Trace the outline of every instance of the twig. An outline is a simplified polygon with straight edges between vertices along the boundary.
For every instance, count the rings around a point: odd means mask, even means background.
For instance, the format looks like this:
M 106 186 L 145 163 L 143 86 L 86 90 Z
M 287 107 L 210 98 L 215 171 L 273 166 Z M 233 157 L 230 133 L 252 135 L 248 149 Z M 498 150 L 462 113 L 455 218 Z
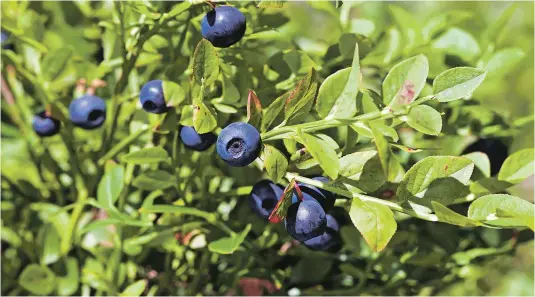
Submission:
M 15 103 L 14 97 L 10 89 L 9 90 L 9 86 L 5 80 L 2 73 L 1 75 L 0 73 L 1 85 L 1 93 L 3 97 L 9 105 L 14 105 Z M 11 67 L 13 66 L 9 66 L 7 67 Z

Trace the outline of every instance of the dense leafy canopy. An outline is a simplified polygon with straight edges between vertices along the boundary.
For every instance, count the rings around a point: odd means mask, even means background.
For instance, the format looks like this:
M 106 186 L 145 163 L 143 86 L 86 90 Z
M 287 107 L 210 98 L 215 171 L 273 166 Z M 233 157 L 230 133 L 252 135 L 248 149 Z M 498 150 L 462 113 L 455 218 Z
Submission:
M 533 3 L 406 3 L 319 1 L 301 2 L 269 1 L 211 2 L 193 0 L 180 2 L 144 1 L 2 2 L 2 74 L 2 226 L 2 295 L 257 295 L 263 293 L 315 295 L 533 295 L 533 235 L 535 212 L 533 202 Z M 337 251 L 314 251 L 291 239 L 282 224 L 298 182 L 337 194 L 336 207 L 330 212 L 339 220 L 341 245 Z M 247 122 L 259 131 L 262 144 L 260 157 L 246 167 L 232 168 L 219 158 L 214 145 L 204 151 L 190 150 L 179 141 L 180 126 L 191 126 L 199 134 L 216 133 L 234 122 Z M 247 27 L 243 39 L 228 48 L 218 48 L 201 36 L 201 21 L 214 5 L 232 5 L 245 15 Z M 69 102 L 85 94 L 96 94 L 106 102 L 106 123 L 90 131 L 76 126 L 69 120 Z M 286 187 L 268 221 L 253 214 L 246 199 L 255 183 L 267 178 Z M 161 114 L 146 113 L 139 102 L 140 90 L 147 81 L 160 80 L 167 111 Z M 41 111 L 62 123 L 58 135 L 40 138 L 32 128 L 32 117 Z M 496 157 L 494 152 L 462 152 L 477 139 L 494 139 L 506 145 L 509 155 Z M 498 174 L 491 174 L 491 167 L 503 157 Z M 327 181 L 309 178 L 322 175 Z

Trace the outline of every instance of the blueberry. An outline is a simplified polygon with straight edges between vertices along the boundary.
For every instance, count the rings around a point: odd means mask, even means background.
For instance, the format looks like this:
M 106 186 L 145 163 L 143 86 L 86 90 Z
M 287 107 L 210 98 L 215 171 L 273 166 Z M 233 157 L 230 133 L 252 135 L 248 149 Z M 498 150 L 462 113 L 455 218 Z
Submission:
M 140 92 L 140 101 L 144 110 L 148 112 L 158 114 L 165 113 L 168 109 L 165 101 L 162 82 L 161 80 L 153 80 L 146 83 L 142 88 Z
M 324 233 L 327 224 L 326 219 L 326 215 L 323 209 L 319 203 L 315 201 L 301 201 L 303 202 L 298 202 L 291 205 L 288 210 L 285 221 L 285 227 L 289 234 L 295 239 L 301 242 L 311 239 Z
M 45 137 L 52 136 L 58 133 L 60 129 L 60 121 L 56 119 L 46 115 L 45 111 L 38 113 L 34 116 L 32 124 L 33 130 L 40 136 Z
M 339 225 L 336 219 L 331 215 L 327 213 L 326 219 L 327 217 L 327 226 L 323 234 L 308 240 L 304 242 L 304 245 L 313 250 L 324 250 L 322 251 L 328 250 L 336 246 L 340 242 L 339 237 Z
M 213 46 L 223 48 L 229 47 L 241 40 L 245 33 L 246 27 L 246 18 L 237 8 L 230 6 L 219 6 L 206 14 L 202 21 L 201 28 L 202 36 L 211 42 Z
M 308 200 L 315 200 L 320 203 L 324 210 L 327 212 L 334 206 L 335 200 L 335 194 L 331 192 L 321 189 L 311 185 L 302 183 L 297 183 L 301 191 L 303 196 L 303 200 L 307 201 Z M 311 179 L 323 182 L 329 182 L 328 178 L 320 176 L 314 177 Z M 298 196 L 295 190 L 292 199 L 292 203 L 298 202 Z
M 480 152 L 485 153 L 488 157 L 490 161 L 491 165 L 491 175 L 497 174 L 508 155 L 508 149 L 506 145 L 498 139 L 494 138 L 487 139 L 480 139 L 474 143 L 470 145 L 464 150 L 462 154 L 466 154 L 474 152 Z
M 104 122 L 106 118 L 106 106 L 104 100 L 96 96 L 90 95 L 85 95 L 72 101 L 69 107 L 69 112 L 70 118 L 73 124 L 84 129 L 94 129 L 100 127 Z
M 260 154 L 262 143 L 260 135 L 257 129 L 251 125 L 243 122 L 236 122 L 229 125 L 222 130 L 218 137 L 216 147 L 218 155 L 228 164 L 235 167 L 243 167 L 253 162 Z
M 12 44 L 8 43 L 7 43 L 9 38 L 9 34 L 5 32 L 1 31 L 0 34 L 0 43 L 2 47 L 3 48 L 7 50 L 12 50 L 13 48 Z
M 188 148 L 197 151 L 204 151 L 210 147 L 217 139 L 217 137 L 214 133 L 210 132 L 202 134 L 197 133 L 194 127 L 188 126 L 182 126 L 180 129 L 180 137 L 184 145 Z
M 269 180 L 263 180 L 258 182 L 254 185 L 252 190 L 249 196 L 249 204 L 252 210 L 259 216 L 267 220 L 275 207 L 279 199 L 282 195 L 285 189 L 280 185 L 276 184 Z

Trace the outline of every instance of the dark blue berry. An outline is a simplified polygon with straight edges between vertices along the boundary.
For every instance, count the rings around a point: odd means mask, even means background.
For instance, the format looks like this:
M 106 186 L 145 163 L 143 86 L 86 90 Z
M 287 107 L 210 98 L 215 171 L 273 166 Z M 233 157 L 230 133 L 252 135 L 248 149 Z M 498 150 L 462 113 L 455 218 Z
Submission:
M 494 138 L 490 138 L 486 139 L 480 139 L 474 143 L 470 145 L 464 150 L 462 154 L 466 154 L 474 152 L 480 152 L 485 153 L 488 157 L 490 161 L 491 165 L 491 175 L 494 175 L 498 173 L 502 165 L 508 156 L 508 149 L 506 145 L 498 139 Z
M 52 136 L 58 133 L 60 129 L 60 121 L 49 116 L 47 116 L 45 112 L 40 112 L 34 116 L 32 124 L 33 130 L 40 136 L 45 137 Z
M 214 133 L 210 132 L 202 134 L 197 133 L 194 127 L 188 126 L 182 126 L 180 129 L 180 137 L 184 145 L 188 148 L 197 151 L 203 151 L 207 149 L 217 140 L 217 136 Z
M 94 129 L 100 127 L 104 122 L 106 118 L 106 105 L 104 101 L 100 98 L 96 96 L 92 95 L 85 95 L 72 101 L 69 107 L 69 112 L 70 118 L 73 124 L 84 129 Z
M 211 42 L 213 46 L 223 48 L 229 47 L 241 40 L 245 33 L 246 27 L 246 18 L 237 8 L 230 6 L 219 6 L 206 14 L 202 21 L 201 28 L 202 36 Z
M 142 88 L 140 92 L 140 101 L 144 110 L 148 112 L 158 114 L 165 113 L 168 109 L 165 101 L 163 89 L 163 85 L 161 80 L 153 80 L 146 83 Z
M 258 182 L 254 185 L 252 190 L 249 196 L 249 204 L 251 208 L 256 214 L 262 218 L 267 219 L 273 210 L 283 193 L 284 189 L 281 185 L 276 184 L 269 180 L 263 180 Z
M 339 229 L 339 225 L 336 219 L 331 215 L 329 214 L 326 216 L 327 220 L 327 226 L 324 233 L 321 235 L 308 240 L 304 242 L 304 245 L 313 250 L 324 250 L 322 251 L 328 250 L 334 247 L 339 244 L 340 240 L 339 233 L 338 235 Z
M 262 143 L 260 135 L 257 129 L 251 125 L 243 122 L 236 122 L 229 125 L 222 130 L 218 137 L 216 147 L 218 155 L 229 165 L 237 167 L 243 167 L 253 162 L 259 155 L 261 151 Z
M 321 189 L 311 185 L 302 183 L 297 183 L 301 191 L 303 196 L 303 200 L 307 201 L 308 200 L 315 200 L 320 203 L 324 210 L 327 212 L 334 206 L 335 200 L 335 194 L 331 192 Z M 320 176 L 314 177 L 311 179 L 323 182 L 329 182 L 328 178 Z M 292 199 L 292 203 L 298 202 L 298 196 L 295 190 Z
M 0 34 L 0 43 L 2 47 L 3 48 L 7 50 L 12 50 L 13 48 L 12 44 L 10 43 L 8 43 L 9 38 L 9 34 L 5 32 L 1 31 Z
M 293 238 L 301 242 L 311 239 L 324 233 L 326 226 L 326 215 L 323 209 L 319 203 L 315 201 L 303 201 L 292 204 L 289 208 L 286 215 L 285 224 L 286 229 Z

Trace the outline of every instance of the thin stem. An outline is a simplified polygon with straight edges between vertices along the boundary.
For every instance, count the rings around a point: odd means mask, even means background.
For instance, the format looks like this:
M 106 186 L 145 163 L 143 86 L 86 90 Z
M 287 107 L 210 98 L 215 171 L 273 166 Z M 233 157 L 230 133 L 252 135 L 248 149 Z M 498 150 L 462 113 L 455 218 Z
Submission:
M 435 214 L 430 214 L 418 213 L 412 210 L 404 208 L 396 203 L 369 196 L 363 194 L 355 193 L 332 186 L 326 184 L 322 182 L 300 176 L 294 173 L 287 173 L 286 178 L 290 180 L 294 179 L 297 181 L 312 185 L 322 189 L 324 189 L 339 195 L 350 198 L 357 198 L 363 201 L 368 202 L 374 203 L 381 204 L 390 208 L 395 211 L 401 212 L 420 219 L 436 222 L 438 219 Z
M 107 161 L 115 156 L 119 152 L 127 147 L 135 141 L 142 135 L 149 130 L 149 127 L 150 126 L 146 125 L 141 128 L 118 143 L 112 148 L 103 156 L 98 160 L 98 165 L 102 166 Z
M 358 122 L 362 122 L 379 119 L 387 119 L 399 115 L 399 113 L 395 113 L 389 110 L 383 110 L 369 113 L 351 118 L 347 119 L 325 119 L 312 122 L 289 126 L 283 126 L 261 134 L 262 140 L 265 141 L 288 138 L 289 137 L 295 135 L 297 129 L 301 129 L 302 132 L 312 132 L 335 127 L 349 125 Z

